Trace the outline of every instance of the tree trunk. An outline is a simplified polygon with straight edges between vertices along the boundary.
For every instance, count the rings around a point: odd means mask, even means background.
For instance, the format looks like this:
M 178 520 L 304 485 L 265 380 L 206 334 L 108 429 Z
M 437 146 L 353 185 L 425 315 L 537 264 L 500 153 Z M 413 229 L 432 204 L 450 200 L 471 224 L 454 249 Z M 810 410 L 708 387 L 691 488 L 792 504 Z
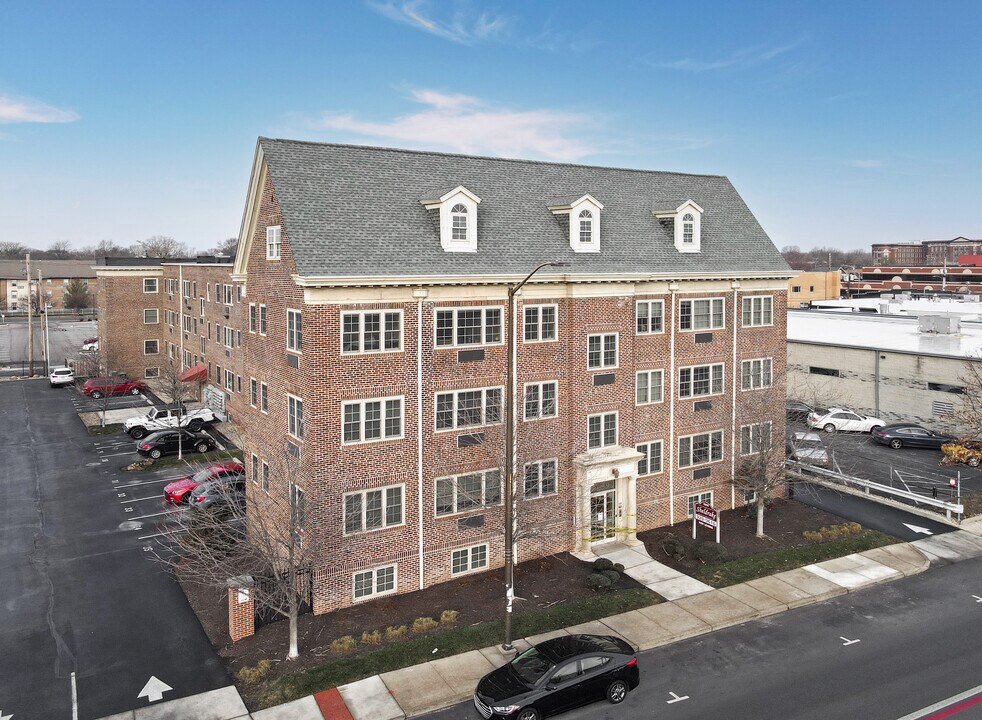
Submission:
M 756 537 L 764 537 L 764 522 L 765 498 L 762 492 L 760 492 L 757 499 L 756 528 Z
M 298 604 L 295 592 L 291 592 L 289 607 L 289 639 L 290 645 L 287 660 L 293 660 L 299 658 L 298 645 L 298 630 L 297 626 L 298 614 Z

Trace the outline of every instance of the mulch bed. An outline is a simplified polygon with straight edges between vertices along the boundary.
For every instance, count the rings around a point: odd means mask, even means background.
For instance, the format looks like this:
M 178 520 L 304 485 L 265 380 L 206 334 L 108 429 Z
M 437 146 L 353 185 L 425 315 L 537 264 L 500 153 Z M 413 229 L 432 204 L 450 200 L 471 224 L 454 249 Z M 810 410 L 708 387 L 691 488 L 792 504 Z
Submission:
M 756 538 L 756 519 L 744 508 L 720 512 L 720 542 L 725 548 L 728 559 L 736 559 L 770 551 L 810 545 L 820 541 L 808 540 L 803 537 L 802 532 L 847 522 L 843 518 L 803 504 L 778 497 L 765 511 L 764 520 L 765 538 Z M 701 526 L 697 530 L 697 540 L 692 540 L 692 520 L 687 520 L 671 526 L 639 533 L 638 538 L 643 541 L 648 552 L 655 560 L 688 574 L 700 567 L 702 563 L 694 557 L 694 550 L 699 543 L 715 541 L 715 531 Z M 686 547 L 686 557 L 678 561 L 662 549 L 662 542 L 670 535 L 674 535 Z

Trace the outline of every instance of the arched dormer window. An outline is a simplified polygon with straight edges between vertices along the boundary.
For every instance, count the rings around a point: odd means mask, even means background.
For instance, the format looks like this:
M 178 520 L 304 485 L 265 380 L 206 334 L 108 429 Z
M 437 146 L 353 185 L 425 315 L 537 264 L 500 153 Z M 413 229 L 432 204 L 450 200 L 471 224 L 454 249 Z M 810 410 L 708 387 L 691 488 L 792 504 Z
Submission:
M 584 209 L 579 214 L 579 243 L 593 243 L 593 215 L 590 210 Z
M 687 213 L 682 217 L 683 229 L 683 245 L 692 245 L 694 241 L 694 218 L 691 213 Z
M 452 224 L 451 228 L 453 241 L 465 241 L 468 239 L 467 232 L 467 225 L 468 215 L 466 206 L 461 203 L 457 203 L 451 210 L 451 216 Z

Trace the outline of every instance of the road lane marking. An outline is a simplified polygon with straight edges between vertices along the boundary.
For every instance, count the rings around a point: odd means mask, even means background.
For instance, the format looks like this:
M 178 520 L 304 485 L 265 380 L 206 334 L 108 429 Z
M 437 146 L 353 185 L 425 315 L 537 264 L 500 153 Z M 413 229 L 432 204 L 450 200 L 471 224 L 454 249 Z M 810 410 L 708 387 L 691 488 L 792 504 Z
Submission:
M 117 485 L 116 489 L 126 488 L 159 483 L 162 482 L 168 482 L 173 481 L 186 476 L 174 476 L 172 477 L 167 477 L 155 480 L 144 481 L 132 483 Z
M 852 640 L 848 640 L 848 639 L 842 636 L 839 638 L 845 642 L 841 643 L 845 646 L 851 645 L 852 644 L 862 642 L 858 639 Z
M 137 540 L 145 540 L 174 534 L 182 531 L 182 528 L 178 528 L 176 529 L 162 532 L 145 536 L 139 536 Z
M 134 516 L 131 520 L 140 520 L 153 517 L 169 514 L 173 511 L 170 510 L 166 510 L 162 512 L 155 513 L 139 516 Z M 126 508 L 126 512 L 131 512 L 133 508 Z
M 675 693 L 670 691 L 669 693 L 673 699 L 666 701 L 666 704 L 672 704 L 681 701 L 689 699 L 689 696 L 679 696 Z
M 971 689 L 938 702 L 897 719 L 898 720 L 940 720 L 962 710 L 982 702 L 982 684 Z M 963 701 L 973 697 L 972 703 L 959 705 Z M 937 711 L 945 711 L 945 714 L 928 715 Z M 952 711 L 947 713 L 946 709 Z
M 72 714 L 73 720 L 78 720 L 78 702 L 77 695 L 76 674 L 73 670 L 71 674 L 71 683 L 72 705 Z
M 981 597 L 977 595 L 972 595 L 972 596 L 975 600 L 978 603 L 982 603 L 982 597 Z
M 173 690 L 170 686 L 156 678 L 152 675 L 137 697 L 146 697 L 149 703 L 161 700 L 165 692 Z
M 142 498 L 134 498 L 120 501 L 121 504 L 130 503 L 135 503 L 144 501 L 149 500 L 154 500 L 163 501 L 163 497 L 160 495 L 151 496 Z M 117 493 L 117 497 L 125 497 L 126 493 Z

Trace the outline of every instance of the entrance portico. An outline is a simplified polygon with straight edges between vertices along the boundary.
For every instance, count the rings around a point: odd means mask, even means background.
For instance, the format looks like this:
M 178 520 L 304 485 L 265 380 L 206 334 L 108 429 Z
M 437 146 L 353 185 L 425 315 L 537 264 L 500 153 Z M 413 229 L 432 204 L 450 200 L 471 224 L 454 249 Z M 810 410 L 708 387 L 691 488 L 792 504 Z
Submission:
M 592 545 L 608 541 L 636 543 L 637 493 L 637 461 L 644 456 L 633 448 L 614 446 L 588 451 L 573 458 L 576 475 L 576 506 L 577 552 L 588 551 Z

